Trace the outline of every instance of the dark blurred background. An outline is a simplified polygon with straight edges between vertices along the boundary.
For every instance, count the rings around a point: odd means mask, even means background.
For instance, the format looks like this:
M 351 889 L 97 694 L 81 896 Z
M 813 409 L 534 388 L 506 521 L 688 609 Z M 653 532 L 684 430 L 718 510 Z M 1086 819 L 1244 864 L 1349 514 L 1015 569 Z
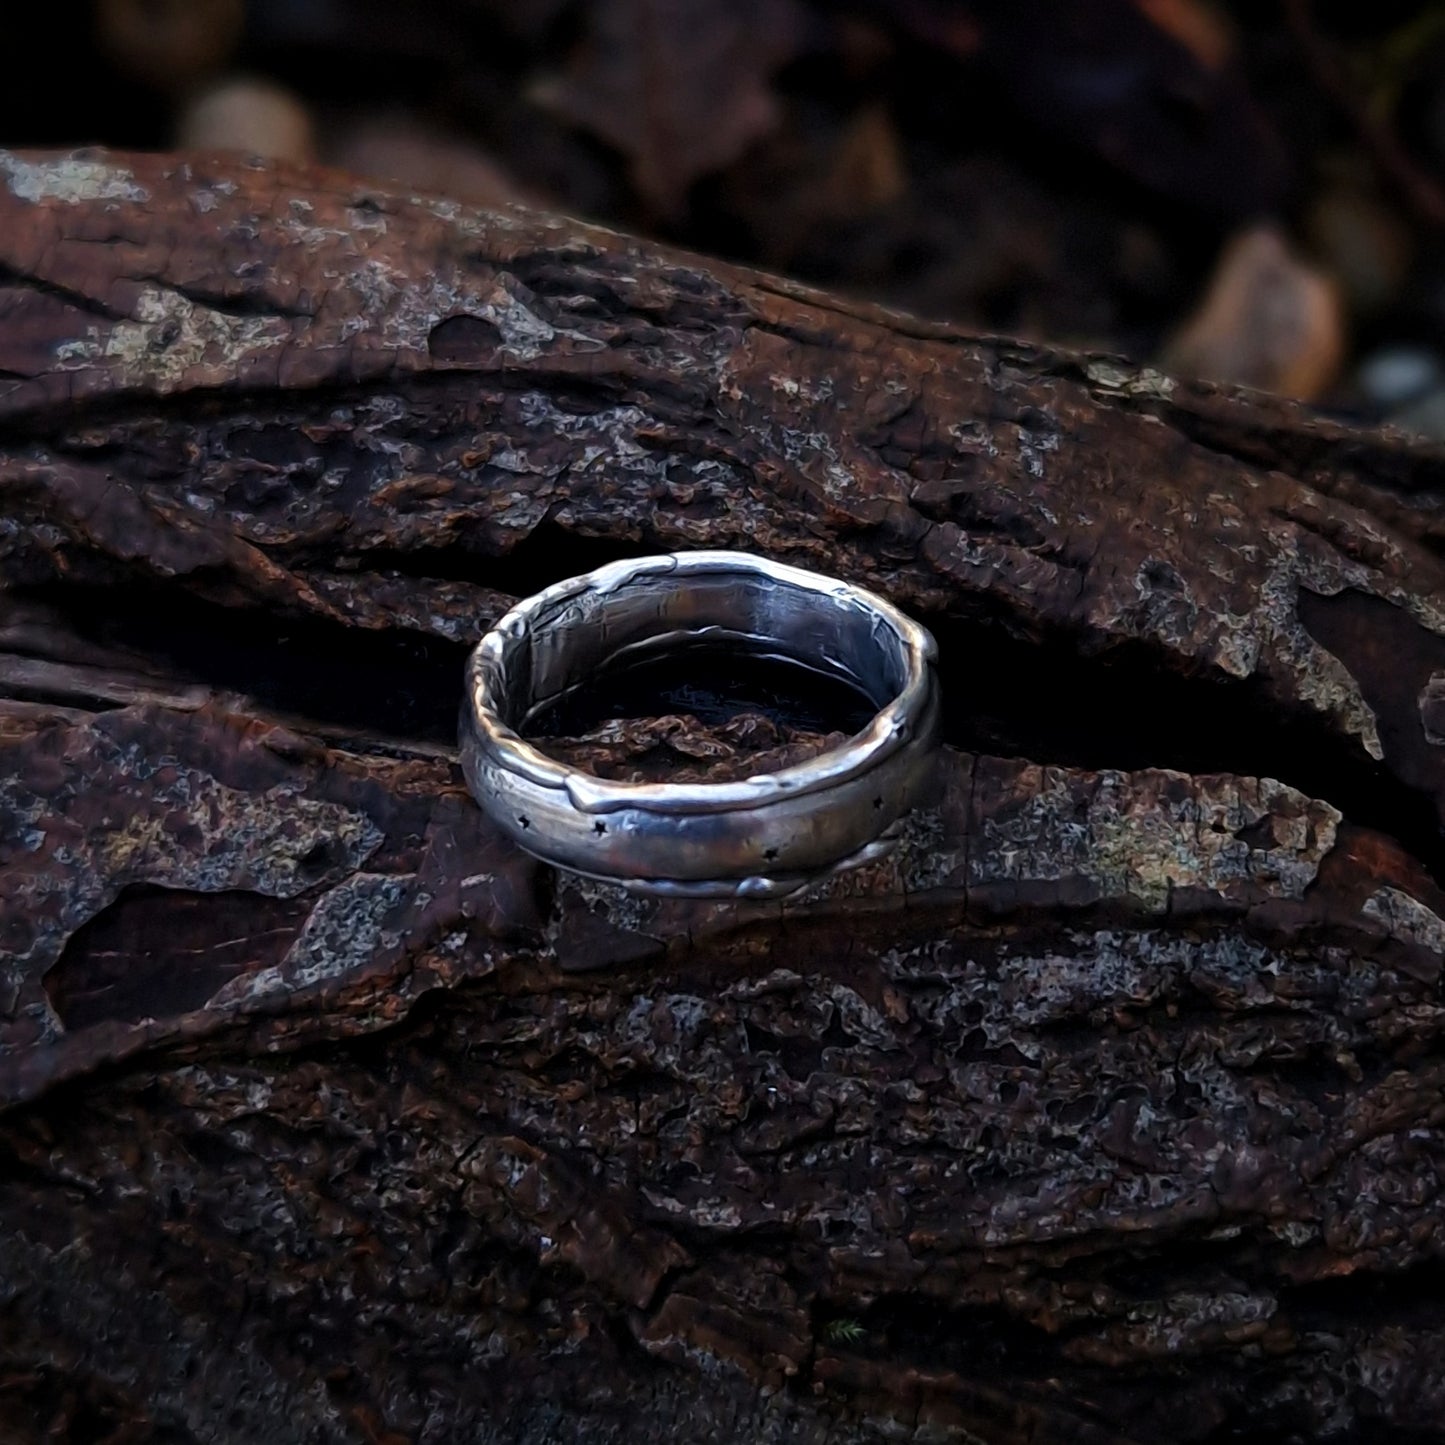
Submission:
M 975 328 L 1115 351 L 1183 373 L 1281 391 L 1343 413 L 1445 438 L 1445 4 L 1305 0 L 327 0 L 11 0 L 7 84 L 0 92 L 0 142 L 12 147 L 231 148 L 329 164 L 482 205 L 521 200 L 599 220 Z

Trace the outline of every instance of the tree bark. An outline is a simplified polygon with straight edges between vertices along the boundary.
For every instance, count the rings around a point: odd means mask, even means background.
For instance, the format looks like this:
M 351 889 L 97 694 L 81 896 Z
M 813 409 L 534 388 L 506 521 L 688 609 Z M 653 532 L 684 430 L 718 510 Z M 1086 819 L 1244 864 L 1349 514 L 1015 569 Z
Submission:
M 0 1439 L 26 1441 L 1058 1441 L 1437 1438 L 1445 1414 L 1443 949 L 1445 945 L 1445 454 L 1438 448 L 1091 356 L 959 333 L 541 213 L 485 214 L 332 176 L 204 159 L 0 155 L 0 1336 Z M 467 797 L 453 751 L 464 652 L 512 598 L 612 558 L 696 546 L 742 547 L 866 584 L 907 607 L 939 637 L 948 716 L 937 790 L 891 859 L 782 904 L 649 902 L 556 874 L 505 845 Z M 720 756 L 735 744 L 689 718 L 576 741 L 620 767 Z

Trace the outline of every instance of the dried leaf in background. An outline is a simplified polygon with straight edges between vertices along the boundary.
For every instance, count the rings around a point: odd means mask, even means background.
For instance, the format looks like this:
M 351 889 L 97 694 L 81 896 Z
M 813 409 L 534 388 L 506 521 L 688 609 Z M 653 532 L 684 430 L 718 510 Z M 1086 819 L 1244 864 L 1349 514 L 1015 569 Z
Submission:
M 1229 55 L 1229 30 L 1205 8 L 1178 0 L 1030 0 L 967 0 L 963 7 L 972 23 L 962 25 L 954 0 L 870 0 L 878 18 L 977 67 L 991 78 L 999 100 L 1029 128 L 1093 155 L 1138 184 L 1200 212 L 1243 218 L 1278 205 L 1288 190 L 1289 160 L 1278 134 Z
M 245 0 L 99 0 L 94 13 L 97 38 L 118 69 L 143 82 L 165 89 L 180 89 L 219 69 L 232 54 L 241 38 L 245 17 Z
M 769 83 L 774 72 L 797 54 L 806 29 L 803 14 L 792 0 L 603 0 L 592 8 L 589 32 L 561 76 L 535 87 L 534 96 L 567 119 L 607 141 L 630 159 L 633 182 L 640 197 L 661 216 L 676 216 L 693 181 L 732 162 L 777 124 L 778 110 Z
M 1283 234 L 1266 224 L 1239 233 L 1223 251 L 1204 299 L 1165 348 L 1164 363 L 1168 369 L 1189 376 L 1307 399 L 1319 396 L 1337 373 L 1344 353 L 1344 319 L 1339 290 L 1331 279 L 1294 256 Z
M 305 104 L 289 90 L 263 77 L 231 76 L 196 93 L 179 113 L 175 142 L 179 149 L 226 150 L 304 163 L 315 159 L 315 141 L 312 120 Z
M 365 119 L 339 132 L 326 156 L 332 165 L 382 181 L 400 184 L 420 192 L 434 192 L 472 205 L 493 208 L 514 203 L 544 205 L 547 199 L 536 190 L 519 185 L 505 167 L 479 147 L 463 139 L 437 131 L 399 113 Z

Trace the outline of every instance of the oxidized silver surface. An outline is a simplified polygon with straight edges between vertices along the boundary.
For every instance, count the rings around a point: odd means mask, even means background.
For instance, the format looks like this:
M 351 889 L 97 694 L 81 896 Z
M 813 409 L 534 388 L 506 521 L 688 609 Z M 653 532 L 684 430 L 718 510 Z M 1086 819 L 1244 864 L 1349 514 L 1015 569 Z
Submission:
M 462 761 L 468 784 L 481 806 L 523 849 L 552 864 L 645 893 L 691 897 L 782 896 L 820 877 L 876 859 L 890 846 L 889 828 L 918 800 L 937 742 L 939 715 L 935 644 L 930 634 L 880 597 L 849 584 L 739 552 L 708 550 L 619 562 L 549 587 L 510 610 L 475 648 L 468 661 L 461 731 Z M 638 660 L 692 644 L 720 645 L 756 656 L 781 658 L 851 682 L 879 707 L 870 724 L 837 748 L 778 771 L 722 783 L 631 783 L 604 780 L 547 756 L 521 736 L 533 717 L 613 662 Z

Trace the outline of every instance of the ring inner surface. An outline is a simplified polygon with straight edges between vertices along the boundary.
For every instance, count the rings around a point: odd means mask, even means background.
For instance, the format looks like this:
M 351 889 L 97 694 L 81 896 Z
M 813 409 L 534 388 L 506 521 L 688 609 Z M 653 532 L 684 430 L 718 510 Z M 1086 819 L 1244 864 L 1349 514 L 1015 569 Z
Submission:
M 692 650 L 782 663 L 824 676 L 876 712 L 897 697 L 908 681 L 908 649 L 891 622 L 856 598 L 792 585 L 764 575 L 732 571 L 717 574 L 643 575 L 607 592 L 592 589 L 537 609 L 506 662 L 513 684 L 508 690 L 506 723 L 523 731 L 603 676 Z M 857 705 L 845 709 L 857 719 Z

